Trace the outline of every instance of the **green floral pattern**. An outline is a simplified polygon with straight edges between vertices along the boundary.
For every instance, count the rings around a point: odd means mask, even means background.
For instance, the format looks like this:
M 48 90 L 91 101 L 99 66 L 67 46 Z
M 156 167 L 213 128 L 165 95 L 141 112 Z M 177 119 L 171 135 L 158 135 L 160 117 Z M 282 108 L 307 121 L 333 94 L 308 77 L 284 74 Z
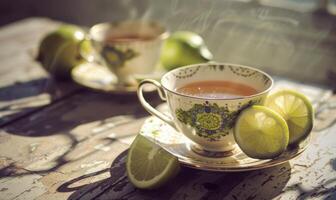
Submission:
M 234 66 L 229 66 L 229 70 L 230 69 L 232 73 L 236 74 L 238 76 L 246 77 L 250 77 L 258 73 L 257 72 L 257 71 L 250 69 L 242 67 L 237 67 L 239 66 L 233 67 Z
M 222 121 L 221 116 L 219 114 L 211 113 L 200 113 L 195 117 L 197 117 L 196 120 L 199 124 L 202 128 L 203 127 L 208 130 L 216 130 L 220 128 Z
M 175 112 L 176 116 L 179 121 L 196 129 L 196 134 L 201 137 L 206 138 L 210 141 L 218 141 L 222 137 L 228 135 L 230 131 L 233 127 L 236 119 L 240 112 L 244 109 L 252 105 L 260 102 L 260 100 L 255 101 L 250 101 L 243 105 L 238 105 L 238 109 L 234 111 L 230 111 L 227 106 L 220 107 L 215 103 L 212 104 L 207 101 L 203 104 L 194 104 L 192 108 L 188 110 L 177 109 Z
M 222 72 L 226 70 L 230 70 L 231 72 L 237 76 L 241 77 L 245 77 L 245 78 L 254 76 L 259 74 L 258 71 L 248 68 L 244 67 L 228 65 L 220 64 L 212 63 L 214 64 L 209 63 L 208 68 L 209 70 L 218 71 Z M 177 73 L 174 73 L 174 76 L 179 79 L 183 79 L 192 77 L 198 73 L 201 73 L 200 68 L 200 66 L 193 68 L 188 68 L 179 70 Z M 267 76 L 263 75 L 261 75 L 264 76 L 266 76 L 261 78 L 264 79 L 265 85 L 269 80 L 269 78 Z
M 190 68 L 186 69 L 182 69 L 177 73 L 174 74 L 175 77 L 179 79 L 183 79 L 192 77 L 193 76 L 199 71 L 200 67 L 199 66 L 193 69 Z
M 109 65 L 113 67 L 123 67 L 126 61 L 130 60 L 138 56 L 138 53 L 131 49 L 123 50 L 117 48 L 113 46 L 105 46 L 102 51 L 102 55 Z

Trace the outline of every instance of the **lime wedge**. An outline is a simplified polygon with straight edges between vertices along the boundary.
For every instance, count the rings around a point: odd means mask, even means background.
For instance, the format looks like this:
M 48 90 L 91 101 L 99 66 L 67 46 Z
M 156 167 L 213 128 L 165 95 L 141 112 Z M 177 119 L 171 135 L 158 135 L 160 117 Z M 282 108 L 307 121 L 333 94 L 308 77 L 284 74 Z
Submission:
M 127 172 L 128 177 L 132 184 L 138 188 L 145 189 L 152 189 L 157 188 L 163 185 L 173 178 L 178 174 L 180 167 L 178 159 L 174 156 L 156 144 L 150 141 L 142 135 L 138 135 L 133 142 L 129 150 L 126 164 Z
M 289 130 L 289 145 L 297 144 L 308 136 L 312 129 L 313 125 L 313 109 L 311 104 L 309 100 L 303 95 L 295 91 L 289 90 L 282 90 L 269 96 L 266 100 L 265 105 L 279 114 L 286 120 Z
M 246 109 L 239 115 L 234 128 L 234 136 L 236 141 L 238 145 L 244 153 L 250 157 L 254 158 L 263 159 L 270 159 L 278 156 L 286 150 L 288 143 L 289 137 L 288 128 L 284 119 L 280 115 L 266 107 L 262 106 L 253 106 Z

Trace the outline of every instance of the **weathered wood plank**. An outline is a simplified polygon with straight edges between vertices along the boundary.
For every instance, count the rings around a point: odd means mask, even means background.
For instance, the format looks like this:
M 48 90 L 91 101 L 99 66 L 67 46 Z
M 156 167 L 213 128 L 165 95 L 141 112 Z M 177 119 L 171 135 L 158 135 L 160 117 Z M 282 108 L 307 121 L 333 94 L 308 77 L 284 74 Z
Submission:
M 206 172 L 187 168 L 183 168 L 178 177 L 169 184 L 160 189 L 152 191 L 144 191 L 134 188 L 127 178 L 125 171 L 126 152 L 123 152 L 114 162 L 110 170 L 111 178 L 104 180 L 97 185 L 95 184 L 87 185 L 72 194 L 68 199 L 90 199 L 94 197 L 98 199 L 156 199 L 160 196 L 160 199 L 262 199 L 323 199 L 327 198 L 331 199 L 335 198 L 336 186 L 336 181 L 335 164 L 334 159 L 336 155 L 336 143 L 333 139 L 336 126 L 324 132 L 315 132 L 314 134 L 322 134 L 319 140 L 314 140 L 305 153 L 300 157 L 284 164 L 267 169 L 249 172 L 233 173 L 222 173 Z
M 38 46 L 40 41 L 45 34 L 52 30 L 56 29 L 59 23 L 51 20 L 40 18 L 33 18 L 24 20 L 5 26 L 0 28 L 0 40 L 1 44 L 0 50 L 1 66 L 0 71 L 1 77 L 0 86 L 6 86 L 14 84 L 16 82 L 24 82 L 47 77 L 45 72 L 34 60 L 34 53 Z
M 121 96 L 95 93 L 88 91 L 84 91 L 44 109 L 9 126 L 6 126 L 0 134 L 0 165 L 1 171 L 0 188 L 6 188 L 0 192 L 0 197 L 7 197 L 47 199 L 93 199 L 155 199 L 159 197 L 163 199 L 267 199 L 275 197 L 281 199 L 311 196 L 322 198 L 333 194 L 333 188 L 335 184 L 331 182 L 336 175 L 329 164 L 335 156 L 335 145 L 332 132 L 336 129 L 329 130 L 332 119 L 327 123 L 319 123 L 329 116 L 336 116 L 336 106 L 332 107 L 336 97 L 331 98 L 329 103 L 325 103 L 326 109 L 318 109 L 319 113 L 315 135 L 319 135 L 322 139 L 314 141 L 308 150 L 298 159 L 277 167 L 253 172 L 235 173 L 212 173 L 184 168 L 178 177 L 169 185 L 161 189 L 149 192 L 136 189 L 130 184 L 125 173 L 125 151 L 144 121 L 145 110 L 138 104 L 137 96 Z M 301 189 L 297 182 L 302 182 L 302 186 L 311 189 L 304 193 L 296 193 Z M 24 182 L 29 186 L 14 188 L 10 186 Z M 323 188 L 317 186 L 313 181 L 320 177 Z M 153 96 L 149 96 L 156 102 L 159 100 Z
M 146 113 L 137 100 L 136 96 L 120 96 L 96 93 L 84 90 L 77 92 L 77 87 L 70 84 L 53 84 L 40 66 L 31 59 L 30 53 L 36 46 L 42 34 L 56 27 L 58 23 L 43 19 L 30 19 L 0 29 L 0 42 L 4 46 L 0 48 L 0 73 L 2 77 L 0 81 L 0 125 L 4 126 L 0 133 L 0 199 L 129 199 L 189 199 L 260 199 L 335 198 L 336 182 L 335 164 L 336 144 L 334 139 L 336 108 L 336 97 L 329 99 L 327 103 L 319 101 L 325 93 L 323 89 L 310 88 L 295 84 L 297 88 L 310 90 L 317 109 L 317 125 L 314 129 L 314 137 L 311 145 L 301 157 L 283 165 L 259 171 L 239 173 L 211 173 L 184 168 L 177 178 L 164 188 L 153 191 L 144 191 L 136 189 L 130 184 L 125 173 L 125 151 L 143 123 Z M 53 101 L 65 97 L 69 97 L 64 101 Z M 151 96 L 154 102 L 158 103 L 158 98 Z M 55 102 L 46 108 L 50 102 Z
M 110 134 L 114 126 L 135 120 L 138 117 L 142 117 L 145 113 L 143 109 L 137 102 L 137 96 L 132 96 L 122 97 L 102 94 L 86 91 L 70 97 L 67 101 L 60 102 L 37 113 L 21 120 L 5 128 L 0 137 L 2 142 L 0 149 L 1 155 L 11 158 L 26 166 L 32 162 L 29 158 L 37 159 L 45 154 L 49 152 L 54 153 L 53 149 L 59 147 L 58 152 L 66 151 L 66 145 L 79 143 L 98 134 L 102 133 L 106 134 L 106 132 Z M 14 147 L 10 143 L 15 140 L 17 144 L 25 146 L 21 152 L 9 150 Z M 53 141 L 53 143 L 46 143 L 45 146 L 39 146 L 43 144 L 34 144 L 42 141 Z
M 144 191 L 134 188 L 127 178 L 125 170 L 126 151 L 119 155 L 114 162 L 110 170 L 111 177 L 97 184 L 88 185 L 74 192 L 68 199 L 90 199 L 94 197 L 97 199 L 156 199 L 160 196 L 160 199 L 260 199 L 323 199 L 327 198 L 332 199 L 336 196 L 336 175 L 335 170 L 336 142 L 333 138 L 336 130 L 336 125 L 323 130 L 317 125 L 313 134 L 314 136 L 308 149 L 299 157 L 279 166 L 257 171 L 237 173 L 222 173 L 206 172 L 187 168 L 183 168 L 178 177 L 169 184 L 160 189 L 152 191 Z M 336 106 L 329 109 L 329 116 L 335 116 L 336 112 Z M 331 105 L 336 102 L 336 97 L 333 97 L 328 104 Z M 319 118 L 316 124 L 319 124 Z
M 65 198 L 75 191 L 74 189 L 63 190 L 61 186 L 70 180 L 96 171 L 109 169 L 113 160 L 123 151 L 128 148 L 128 144 L 121 143 L 119 139 L 137 134 L 146 114 L 144 110 L 138 102 L 136 95 L 118 96 L 85 91 L 68 98 L 67 100 L 58 102 L 30 116 L 17 121 L 15 123 L 5 127 L 0 133 L 0 177 L 0 188 L 7 188 L 6 191 L 11 191 L 10 193 L 0 192 L 0 197 L 8 197 L 13 198 L 18 195 L 24 198 L 27 192 L 36 198 L 42 195 L 38 192 L 35 193 L 30 187 L 17 188 L 13 191 L 7 187 L 7 183 L 16 183 L 20 182 L 20 177 L 27 177 L 28 181 L 34 181 L 40 186 L 42 182 L 44 194 L 40 198 L 56 199 L 61 198 Z M 96 177 L 89 177 L 78 184 L 90 184 L 100 180 L 100 179 L 109 177 L 109 173 L 104 173 Z M 155 102 L 159 99 L 151 95 Z M 36 177 L 40 177 L 36 180 L 31 180 Z
M 53 101 L 62 97 L 78 89 L 78 87 L 70 83 L 57 83 L 49 78 L 47 73 L 42 68 L 34 59 L 34 52 L 38 48 L 39 42 L 45 34 L 59 26 L 60 23 L 51 20 L 40 18 L 33 18 L 24 20 L 5 26 L 0 29 L 0 73 L 1 77 L 0 82 L 0 126 L 52 102 Z

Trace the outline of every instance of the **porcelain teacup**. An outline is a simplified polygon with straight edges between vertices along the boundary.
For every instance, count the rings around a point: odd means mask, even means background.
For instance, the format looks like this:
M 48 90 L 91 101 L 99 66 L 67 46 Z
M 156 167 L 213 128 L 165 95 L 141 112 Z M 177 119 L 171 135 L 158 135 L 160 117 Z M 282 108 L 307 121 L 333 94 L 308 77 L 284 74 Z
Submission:
M 147 111 L 165 122 L 179 131 L 192 141 L 192 149 L 199 153 L 206 152 L 215 153 L 228 152 L 234 149 L 236 145 L 233 135 L 233 128 L 238 115 L 244 109 L 255 104 L 262 104 L 272 87 L 273 83 L 273 79 L 266 73 L 258 69 L 242 65 L 221 63 L 202 63 L 183 67 L 170 71 L 163 75 L 160 82 L 148 79 L 144 80 L 140 83 L 137 91 L 140 102 Z M 188 84 L 200 81 L 210 81 L 208 80 L 225 81 L 229 81 L 250 86 L 258 92 L 252 95 L 231 98 L 210 98 L 194 96 L 179 92 L 178 89 Z M 151 84 L 157 87 L 160 96 L 162 100 L 167 101 L 170 111 L 170 115 L 161 112 L 152 107 L 144 98 L 143 93 L 143 89 L 146 84 Z
M 89 62 L 96 62 L 106 67 L 110 70 L 117 76 L 119 85 L 131 85 L 136 83 L 134 76 L 139 74 L 144 75 L 152 73 L 154 71 L 155 67 L 159 60 L 162 43 L 169 35 L 165 27 L 157 22 L 153 21 L 129 20 L 124 21 L 110 22 L 97 24 L 90 28 L 85 41 L 89 41 L 94 50 L 87 54 L 85 51 L 81 51 L 81 55 Z

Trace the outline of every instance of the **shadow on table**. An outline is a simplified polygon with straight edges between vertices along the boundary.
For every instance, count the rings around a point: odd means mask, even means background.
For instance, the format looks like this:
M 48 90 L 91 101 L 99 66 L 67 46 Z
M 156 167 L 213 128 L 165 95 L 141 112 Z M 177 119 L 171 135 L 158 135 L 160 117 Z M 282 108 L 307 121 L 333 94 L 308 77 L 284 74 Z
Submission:
M 278 166 L 266 169 L 248 172 L 225 173 L 201 171 L 183 167 L 178 176 L 167 185 L 159 189 L 149 191 L 137 189 L 128 181 L 125 170 L 125 163 L 127 151 L 123 151 L 115 160 L 109 170 L 111 177 L 100 181 L 75 187 L 70 186 L 87 178 L 106 172 L 108 169 L 103 170 L 98 172 L 76 178 L 65 183 L 58 188 L 58 192 L 73 192 L 68 199 L 90 199 L 94 198 L 103 199 L 190 199 L 272 199 L 280 194 L 290 178 L 291 172 L 291 168 L 288 162 Z
M 18 135 L 26 137 L 41 137 L 29 146 L 27 144 L 29 156 L 38 156 L 41 161 L 41 167 L 34 167 L 29 170 L 19 170 L 23 168 L 14 162 L 8 161 L 10 164 L 0 169 L 0 177 L 11 177 L 32 174 L 48 173 L 56 170 L 64 165 L 73 162 L 78 161 L 101 151 L 93 146 L 85 150 L 85 153 L 81 152 L 81 144 L 89 141 L 91 142 L 94 137 L 106 146 L 110 145 L 118 139 L 131 136 L 137 134 L 137 130 L 123 130 L 120 132 L 115 132 L 115 136 L 109 137 L 111 129 L 122 127 L 134 122 L 138 119 L 140 123 L 147 114 L 139 103 L 135 94 L 126 96 L 120 95 L 103 94 L 85 90 L 67 99 L 57 103 L 29 116 L 19 120 L 3 129 L 9 135 Z M 67 147 L 65 152 L 50 161 L 47 160 L 52 156 L 53 149 L 60 147 L 61 142 L 55 142 L 55 144 L 49 139 L 40 136 L 49 136 L 55 134 L 62 135 Z M 156 102 L 161 102 L 156 94 L 150 94 L 157 98 L 153 100 L 155 106 Z M 81 131 L 72 131 L 82 125 L 85 126 Z M 12 146 L 8 151 L 17 151 L 16 147 Z M 40 148 L 40 146 L 49 148 L 45 151 Z
M 52 81 L 48 78 L 41 78 L 39 79 L 32 80 L 25 82 L 15 82 L 14 84 L 3 87 L 0 88 L 0 101 L 9 101 L 16 100 L 29 97 L 38 95 L 48 90 L 49 86 L 50 86 Z
M 24 82 L 16 82 L 8 86 L 0 87 L 0 102 L 3 102 L 0 106 L 0 112 L 1 116 L 0 121 L 0 125 L 2 126 L 11 121 L 16 119 L 21 116 L 37 110 L 51 103 L 56 100 L 66 96 L 74 91 L 78 90 L 78 86 L 77 86 L 71 82 L 61 82 L 54 80 L 51 78 L 40 78 L 38 79 L 32 80 Z
M 110 123 L 111 118 L 115 117 L 117 118 L 121 116 L 133 116 L 135 118 L 144 117 L 148 114 L 139 103 L 136 95 L 119 95 L 99 93 L 85 90 L 82 92 L 72 96 L 66 100 L 55 104 L 35 114 L 29 116 L 24 119 L 20 120 L 8 127 L 5 127 L 5 131 L 10 134 L 34 137 L 47 136 L 69 131 L 74 128 L 80 125 L 92 122 L 100 122 L 95 126 L 103 126 Z M 153 105 L 158 105 L 160 101 L 156 94 L 149 94 L 152 101 L 153 101 Z

